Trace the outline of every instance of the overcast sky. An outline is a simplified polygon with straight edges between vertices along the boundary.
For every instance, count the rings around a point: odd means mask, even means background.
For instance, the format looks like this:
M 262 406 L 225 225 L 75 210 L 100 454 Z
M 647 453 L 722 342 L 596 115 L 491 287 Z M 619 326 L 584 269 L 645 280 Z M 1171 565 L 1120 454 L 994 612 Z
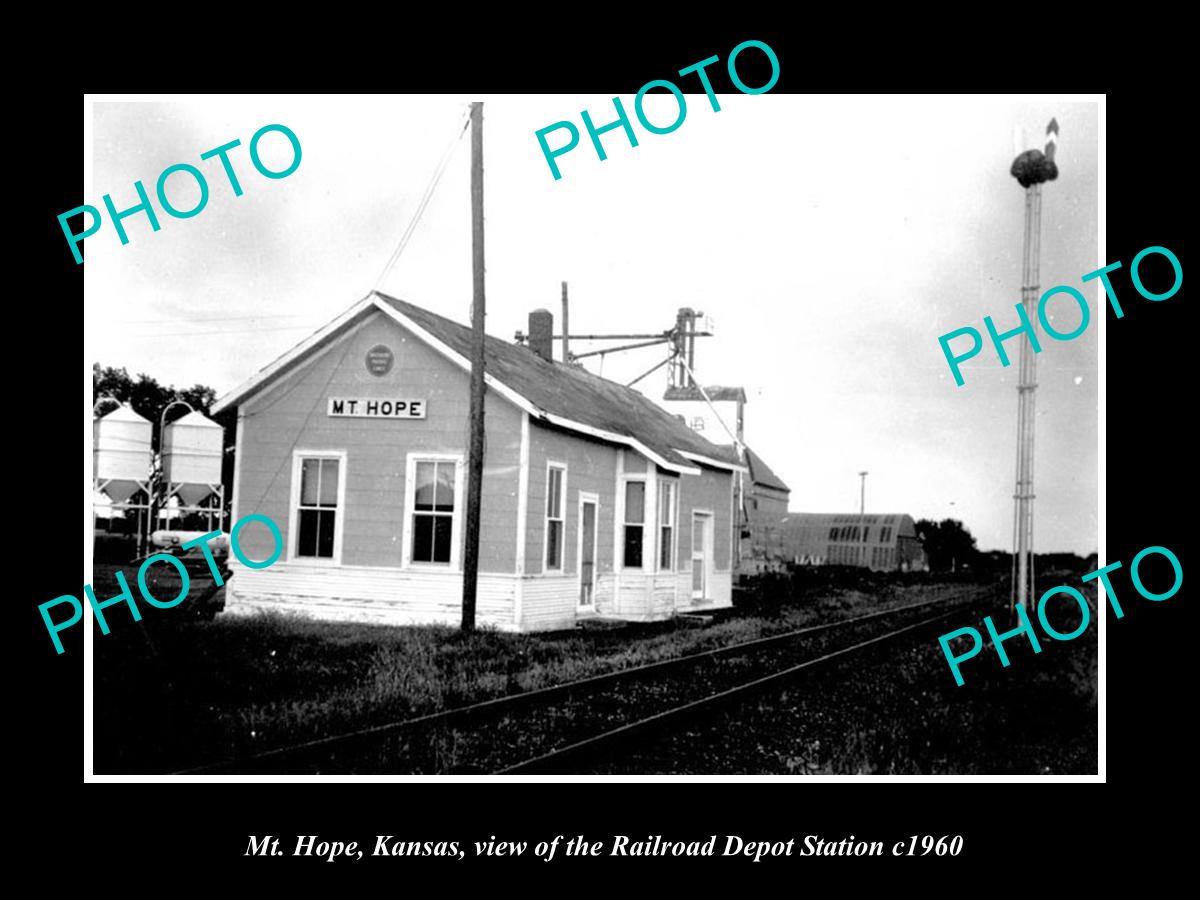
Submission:
M 964 367 L 966 386 L 955 387 L 937 336 L 992 315 L 1001 327 L 1015 326 L 1020 284 L 1023 191 L 1008 173 L 1018 126 L 1038 148 L 1051 115 L 1060 121 L 1059 180 L 1044 186 L 1041 285 L 1071 284 L 1104 263 L 1097 251 L 1097 109 L 1093 103 L 979 98 L 829 98 L 769 94 L 720 96 L 716 114 L 703 95 L 689 95 L 686 121 L 671 135 L 651 135 L 634 122 L 640 145 L 632 149 L 619 128 L 602 136 L 609 158 L 599 162 L 584 131 L 578 148 L 557 159 L 564 177 L 554 181 L 533 134 L 538 129 L 589 110 L 597 126 L 613 119 L 611 96 L 339 97 L 246 97 L 94 103 L 93 174 L 84 199 L 97 207 L 108 192 L 119 210 L 137 203 L 132 183 L 140 178 L 152 195 L 158 174 L 172 163 L 191 162 L 207 174 L 211 193 L 206 209 L 191 219 L 172 219 L 159 210 L 161 230 L 153 233 L 142 215 L 125 220 L 131 243 L 122 247 L 110 222 L 86 242 L 86 361 L 124 367 L 182 387 L 201 381 L 223 394 L 369 292 L 399 240 L 470 99 L 484 99 L 488 331 L 509 340 L 539 305 L 559 314 L 560 281 L 570 282 L 572 332 L 659 331 L 672 327 L 678 306 L 693 306 L 710 316 L 717 336 L 699 341 L 696 370 L 701 381 L 747 388 L 746 439 L 790 486 L 793 511 L 852 511 L 858 508 L 860 470 L 868 470 L 867 510 L 963 519 L 984 548 L 1011 548 L 1017 367 L 1002 368 L 990 348 Z M 1036 543 L 1039 550 L 1089 553 L 1097 549 L 1097 319 L 1070 343 L 1045 340 L 1038 362 Z M 405 253 L 380 286 L 389 293 L 467 323 L 471 299 L 469 140 L 463 137 Z M 251 134 L 271 122 L 289 126 L 302 142 L 303 160 L 292 176 L 272 181 L 256 173 L 247 154 Z M 628 381 L 666 355 L 654 348 L 608 358 L 603 375 Z M 198 154 L 237 138 L 243 145 L 230 154 L 245 193 L 236 198 L 216 159 L 201 163 Z M 280 169 L 291 159 L 286 140 L 275 133 L 261 143 L 264 161 Z M 176 174 L 168 194 L 180 209 L 194 205 L 197 189 Z M 677 108 L 668 94 L 646 105 L 651 122 L 669 124 Z M 1075 327 L 1079 313 L 1064 302 L 1052 318 L 1063 332 Z M 665 368 L 638 386 L 655 397 L 665 388 Z M 1083 291 L 1098 311 L 1096 282 Z

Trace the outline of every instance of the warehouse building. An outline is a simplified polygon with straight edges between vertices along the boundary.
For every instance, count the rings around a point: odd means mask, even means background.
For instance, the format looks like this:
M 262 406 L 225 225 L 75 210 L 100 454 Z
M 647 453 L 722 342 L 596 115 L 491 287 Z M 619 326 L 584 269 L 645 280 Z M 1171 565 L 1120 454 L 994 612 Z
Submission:
M 788 542 L 789 532 L 780 525 L 788 516 L 790 489 L 752 448 L 746 447 L 744 456 L 749 470 L 744 479 L 746 491 L 743 528 L 741 538 L 741 551 L 737 571 L 740 575 L 752 575 L 767 571 L 783 571 L 792 560 L 792 553 Z
M 928 569 L 923 548 L 912 517 L 906 514 L 808 513 L 791 513 L 778 521 L 794 565 L 848 565 L 888 571 L 915 571 Z
M 213 411 L 238 410 L 232 518 L 259 512 L 278 522 L 285 542 L 282 558 L 269 568 L 253 570 L 236 563 L 227 593 L 227 610 L 288 610 L 312 617 L 392 623 L 458 623 L 460 616 L 468 421 L 469 328 L 399 299 L 373 293 L 220 400 Z M 590 616 L 645 621 L 730 605 L 735 533 L 735 484 L 742 467 L 734 450 L 712 443 L 634 390 L 551 359 L 552 314 L 541 309 L 530 315 L 528 347 L 486 338 L 486 439 L 479 542 L 478 621 L 506 630 L 565 629 Z M 270 534 L 245 530 L 241 540 L 251 558 L 266 558 L 272 551 Z

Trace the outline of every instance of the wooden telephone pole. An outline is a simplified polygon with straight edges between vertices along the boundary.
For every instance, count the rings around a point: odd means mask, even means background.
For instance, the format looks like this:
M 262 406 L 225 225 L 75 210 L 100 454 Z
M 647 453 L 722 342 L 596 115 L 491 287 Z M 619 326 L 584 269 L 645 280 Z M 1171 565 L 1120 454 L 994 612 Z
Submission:
M 473 631 L 475 627 L 476 603 L 479 554 L 480 514 L 484 448 L 485 322 L 483 188 L 482 139 L 483 103 L 471 103 L 471 191 L 473 270 L 472 347 L 469 418 L 470 428 L 463 570 L 462 631 Z

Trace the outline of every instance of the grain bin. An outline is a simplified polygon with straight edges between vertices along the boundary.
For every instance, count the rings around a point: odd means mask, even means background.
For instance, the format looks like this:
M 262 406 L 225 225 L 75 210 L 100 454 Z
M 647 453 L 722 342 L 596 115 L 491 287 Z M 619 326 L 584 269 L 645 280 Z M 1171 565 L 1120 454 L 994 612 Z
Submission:
M 123 404 L 116 409 L 93 422 L 93 451 L 94 477 L 97 485 L 113 503 L 123 503 L 148 481 L 152 458 L 152 423 L 128 406 Z
M 214 492 L 221 484 L 223 445 L 223 427 L 199 412 L 192 412 L 166 426 L 163 433 L 163 479 L 174 488 L 174 492 L 186 506 L 194 506 Z

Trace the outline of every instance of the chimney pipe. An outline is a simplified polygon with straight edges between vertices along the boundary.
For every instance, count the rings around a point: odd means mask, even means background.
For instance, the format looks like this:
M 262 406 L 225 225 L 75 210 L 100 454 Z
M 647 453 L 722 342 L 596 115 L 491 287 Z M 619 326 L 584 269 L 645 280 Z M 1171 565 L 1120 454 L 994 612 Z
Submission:
M 531 350 L 547 362 L 553 362 L 553 316 L 551 312 L 545 309 L 536 309 L 529 314 L 528 325 L 528 343 Z
M 569 343 L 569 327 L 568 286 L 566 280 L 561 283 L 562 289 L 562 320 L 563 324 L 562 343 L 562 360 L 565 364 L 571 362 Z

